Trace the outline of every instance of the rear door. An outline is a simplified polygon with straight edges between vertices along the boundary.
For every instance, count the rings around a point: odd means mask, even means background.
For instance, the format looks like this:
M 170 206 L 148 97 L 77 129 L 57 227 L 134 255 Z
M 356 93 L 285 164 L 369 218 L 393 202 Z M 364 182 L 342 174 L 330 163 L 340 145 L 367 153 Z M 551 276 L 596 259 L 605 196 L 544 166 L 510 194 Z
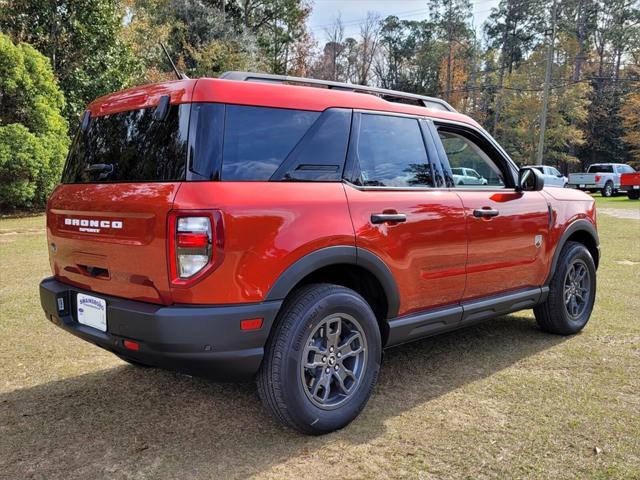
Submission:
M 345 188 L 356 236 L 356 245 L 379 256 L 392 272 L 400 291 L 400 315 L 432 307 L 459 302 L 465 286 L 466 237 L 464 213 L 461 200 L 454 192 L 434 189 L 439 175 L 430 161 L 425 146 L 425 121 L 411 117 L 378 113 L 356 112 L 354 116 L 348 158 Z M 438 155 L 431 140 L 431 156 Z
M 437 135 L 441 141 L 438 145 L 442 158 L 453 168 L 472 168 L 488 181 L 486 185 L 472 185 L 456 186 L 455 191 L 461 200 L 465 211 L 468 242 L 468 253 L 466 266 L 467 278 L 463 299 L 467 300 L 524 288 L 542 286 L 547 270 L 547 260 L 550 254 L 547 242 L 550 216 L 547 202 L 540 192 L 517 192 L 515 188 L 515 172 L 507 160 L 485 135 L 469 127 L 437 122 Z
M 189 104 L 169 106 L 165 114 L 159 115 L 154 107 L 96 116 L 76 136 L 63 173 L 63 181 L 50 198 L 47 211 L 47 229 L 51 266 L 57 280 L 100 293 L 151 302 L 166 303 L 170 301 L 167 258 L 167 216 L 185 173 Z

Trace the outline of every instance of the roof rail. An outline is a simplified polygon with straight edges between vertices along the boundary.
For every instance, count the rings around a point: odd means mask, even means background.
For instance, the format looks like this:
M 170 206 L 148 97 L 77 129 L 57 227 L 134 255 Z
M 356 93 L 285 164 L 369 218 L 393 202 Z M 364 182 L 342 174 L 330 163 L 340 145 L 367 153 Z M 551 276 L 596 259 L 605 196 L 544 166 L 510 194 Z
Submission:
M 323 87 L 330 89 L 367 93 L 379 96 L 387 101 L 413 104 L 439 110 L 455 112 L 454 108 L 444 100 L 415 94 L 380 88 L 332 81 L 290 76 L 250 72 L 230 71 L 222 74 L 219 78 L 228 80 L 257 82 L 278 83 L 289 83 Z

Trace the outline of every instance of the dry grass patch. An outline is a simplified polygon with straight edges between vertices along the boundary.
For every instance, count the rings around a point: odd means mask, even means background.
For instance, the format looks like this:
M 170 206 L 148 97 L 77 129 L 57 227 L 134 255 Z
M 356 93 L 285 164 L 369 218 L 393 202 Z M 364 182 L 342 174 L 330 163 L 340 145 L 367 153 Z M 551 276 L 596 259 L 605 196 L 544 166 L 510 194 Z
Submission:
M 0 244 L 2 271 L 0 287 L 0 470 L 5 478 L 90 479 L 167 478 L 394 478 L 640 478 L 640 337 L 638 284 L 640 267 L 640 222 L 600 216 L 603 257 L 598 279 L 598 297 L 593 318 L 582 334 L 569 338 L 540 333 L 530 312 L 519 313 L 467 329 L 387 351 L 379 384 L 366 410 L 354 423 L 340 432 L 317 438 L 303 437 L 276 425 L 264 414 L 252 384 L 218 384 L 174 373 L 128 366 L 113 356 L 64 333 L 45 320 L 39 305 L 37 282 L 49 273 L 44 233 L 26 231 Z M 43 217 L 0 220 L 0 230 L 42 228 Z

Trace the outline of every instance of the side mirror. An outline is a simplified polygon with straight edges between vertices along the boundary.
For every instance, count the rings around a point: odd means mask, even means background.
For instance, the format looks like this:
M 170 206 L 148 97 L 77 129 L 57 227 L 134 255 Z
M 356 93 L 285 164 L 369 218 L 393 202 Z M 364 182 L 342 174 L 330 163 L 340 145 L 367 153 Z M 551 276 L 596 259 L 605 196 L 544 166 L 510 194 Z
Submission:
M 518 179 L 518 183 L 516 190 L 520 192 L 525 191 L 541 191 L 544 187 L 544 177 L 537 169 L 529 167 L 524 167 L 519 170 Z

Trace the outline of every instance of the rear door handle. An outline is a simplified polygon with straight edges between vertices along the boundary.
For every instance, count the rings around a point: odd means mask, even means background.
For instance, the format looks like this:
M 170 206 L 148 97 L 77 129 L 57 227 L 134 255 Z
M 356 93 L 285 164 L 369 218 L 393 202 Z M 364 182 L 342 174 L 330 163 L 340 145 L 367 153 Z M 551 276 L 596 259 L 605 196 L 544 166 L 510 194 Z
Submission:
M 395 213 L 375 213 L 371 215 L 371 223 L 375 224 L 379 224 L 389 222 L 397 223 L 398 222 L 406 222 L 407 218 L 405 214 Z
M 481 209 L 475 209 L 473 212 L 474 217 L 479 218 L 490 218 L 495 217 L 499 215 L 499 211 L 492 208 L 486 207 L 485 207 Z

